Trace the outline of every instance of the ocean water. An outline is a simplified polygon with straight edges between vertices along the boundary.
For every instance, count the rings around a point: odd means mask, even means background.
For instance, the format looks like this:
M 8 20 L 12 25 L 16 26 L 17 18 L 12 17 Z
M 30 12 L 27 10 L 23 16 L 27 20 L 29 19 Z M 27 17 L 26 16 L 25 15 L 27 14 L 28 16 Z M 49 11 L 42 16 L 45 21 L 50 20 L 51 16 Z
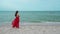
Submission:
M 23 22 L 32 22 L 36 23 L 49 22 L 60 22 L 60 11 L 19 11 L 20 19 L 21 24 Z M 15 16 L 15 11 L 0 11 L 0 24 L 5 23 L 9 23 L 10 21 L 10 24 L 15 17 L 14 14 Z

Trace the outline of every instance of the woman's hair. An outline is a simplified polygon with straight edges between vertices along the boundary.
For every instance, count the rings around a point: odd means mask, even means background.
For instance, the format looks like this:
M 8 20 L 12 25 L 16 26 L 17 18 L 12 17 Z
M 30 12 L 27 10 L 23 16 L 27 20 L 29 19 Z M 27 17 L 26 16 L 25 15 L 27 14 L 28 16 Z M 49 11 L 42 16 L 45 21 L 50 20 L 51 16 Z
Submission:
M 15 16 L 16 17 L 18 12 L 19 11 L 16 11 Z

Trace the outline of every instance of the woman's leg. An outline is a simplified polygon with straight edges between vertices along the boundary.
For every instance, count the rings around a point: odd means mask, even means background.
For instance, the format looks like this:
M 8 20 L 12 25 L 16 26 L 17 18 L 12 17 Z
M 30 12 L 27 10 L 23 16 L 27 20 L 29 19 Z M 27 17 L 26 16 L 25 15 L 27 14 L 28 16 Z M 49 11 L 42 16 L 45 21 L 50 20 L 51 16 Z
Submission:
M 16 26 L 14 22 L 12 25 L 13 28 Z

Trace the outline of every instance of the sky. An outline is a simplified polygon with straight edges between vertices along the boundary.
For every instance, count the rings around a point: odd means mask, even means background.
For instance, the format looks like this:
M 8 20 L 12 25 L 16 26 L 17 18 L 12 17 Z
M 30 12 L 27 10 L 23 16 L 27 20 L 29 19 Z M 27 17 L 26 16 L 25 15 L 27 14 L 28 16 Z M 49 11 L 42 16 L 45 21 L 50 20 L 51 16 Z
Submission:
M 15 10 L 22 11 L 60 11 L 60 0 L 0 0 L 0 11 L 17 11 Z

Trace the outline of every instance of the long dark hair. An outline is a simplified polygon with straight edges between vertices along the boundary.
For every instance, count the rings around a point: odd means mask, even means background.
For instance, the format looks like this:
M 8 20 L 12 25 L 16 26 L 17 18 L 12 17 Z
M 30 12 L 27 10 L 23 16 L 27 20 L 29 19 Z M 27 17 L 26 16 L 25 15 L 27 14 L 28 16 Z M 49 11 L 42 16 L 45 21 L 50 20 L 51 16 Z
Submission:
M 16 11 L 15 16 L 16 17 L 18 13 L 18 11 Z

